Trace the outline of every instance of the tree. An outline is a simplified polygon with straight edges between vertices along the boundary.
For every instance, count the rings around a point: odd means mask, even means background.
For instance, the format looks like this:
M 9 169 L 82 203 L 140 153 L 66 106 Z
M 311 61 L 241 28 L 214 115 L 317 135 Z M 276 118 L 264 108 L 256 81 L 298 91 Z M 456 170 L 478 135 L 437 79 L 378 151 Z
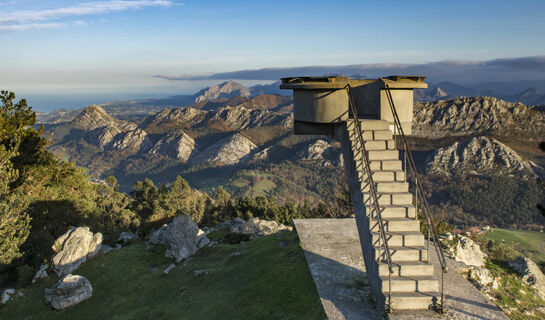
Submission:
M 19 147 L 24 137 L 31 131 L 35 121 L 35 114 L 23 99 L 14 104 L 15 95 L 13 92 L 1 91 L 0 97 L 2 104 L 0 107 L 0 264 L 8 264 L 23 254 L 18 250 L 28 237 L 30 230 L 30 218 L 25 210 L 28 205 L 28 201 L 25 196 L 16 192 L 12 192 L 10 186 L 19 176 L 19 172 L 13 165 L 12 160 L 19 155 Z

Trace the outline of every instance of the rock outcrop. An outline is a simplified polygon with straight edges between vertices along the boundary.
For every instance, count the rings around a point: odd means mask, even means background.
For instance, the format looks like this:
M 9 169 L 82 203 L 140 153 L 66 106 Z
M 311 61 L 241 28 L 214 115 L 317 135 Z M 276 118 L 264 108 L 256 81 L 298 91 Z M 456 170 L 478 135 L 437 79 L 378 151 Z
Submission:
M 232 136 L 222 139 L 210 146 L 194 157 L 191 161 L 194 165 L 203 162 L 211 162 L 217 165 L 235 165 L 242 161 L 247 159 L 251 152 L 257 148 L 255 144 L 241 134 L 234 134 Z
M 206 88 L 198 92 L 195 96 L 195 104 L 204 100 L 215 100 L 223 98 L 227 98 L 228 99 L 237 96 L 241 96 L 246 97 L 251 95 L 250 91 L 246 87 L 239 83 L 232 81 L 227 81 L 212 87 Z
M 126 130 L 133 130 L 137 127 L 135 124 L 130 122 L 116 119 L 111 116 L 101 107 L 97 105 L 92 105 L 87 107 L 72 121 L 72 125 L 82 129 L 88 130 L 92 130 L 103 127 L 108 126 L 114 127 L 119 129 L 123 131 Z
M 428 165 L 428 171 L 449 175 L 454 174 L 459 174 L 465 172 L 473 172 L 481 174 L 511 174 L 522 177 L 533 177 L 537 176 L 531 163 L 525 160 L 516 152 L 509 147 L 495 139 L 482 136 L 472 138 L 462 142 L 456 142 L 450 146 L 438 149 L 427 159 Z
M 415 103 L 412 134 L 419 137 L 438 138 L 455 136 L 493 134 L 514 135 L 518 134 L 531 135 L 545 135 L 545 114 L 535 110 L 531 107 L 517 103 L 513 103 L 490 97 L 474 97 L 428 103 Z
M 473 281 L 477 286 L 477 287 L 481 288 L 486 287 L 484 286 L 491 287 L 492 289 L 496 289 L 499 287 L 499 283 L 497 282 L 489 271 L 488 269 L 484 268 L 476 267 L 478 268 L 473 268 L 469 273 L 469 279 Z
M 145 151 L 152 147 L 152 143 L 148 136 L 146 132 L 140 128 L 135 129 L 137 130 L 128 131 L 118 135 L 115 138 L 109 146 L 108 150 L 119 151 L 124 150 L 141 151 Z
M 93 145 L 97 146 L 101 149 L 104 150 L 109 143 L 119 134 L 122 132 L 121 130 L 116 127 L 112 126 L 103 126 L 105 127 L 100 127 L 86 133 L 85 136 L 85 140 L 89 143 Z
M 235 218 L 235 219 L 224 222 L 217 226 L 216 229 L 219 229 L 227 227 L 229 228 L 230 232 L 236 233 L 240 233 L 248 235 L 252 237 L 256 237 L 269 235 L 280 232 L 289 231 L 293 231 L 292 227 L 289 227 L 282 224 L 277 223 L 276 221 L 262 220 L 258 218 L 251 218 L 248 220 L 244 220 L 239 218 Z
M 93 289 L 88 279 L 82 276 L 69 274 L 61 279 L 51 288 L 45 288 L 45 302 L 55 309 L 60 310 L 77 304 L 91 297 L 92 295 Z
M 170 224 L 165 225 L 151 233 L 148 240 L 153 244 L 162 244 L 168 247 L 165 253 L 165 257 L 175 259 L 177 263 L 188 258 L 197 252 L 201 248 L 205 246 L 210 242 L 203 231 L 199 229 L 189 216 L 183 214 L 174 218 L 174 219 Z
M 342 155 L 340 149 L 335 147 L 330 143 L 324 140 L 320 139 L 311 144 L 307 147 L 300 151 L 295 157 L 296 160 L 302 162 L 310 162 L 318 164 L 325 166 L 332 167 L 343 165 L 343 160 Z
M 57 275 L 61 277 L 70 274 L 89 258 L 97 254 L 100 250 L 103 238 L 101 233 L 97 233 L 93 234 L 87 227 L 77 227 L 68 231 L 56 240 L 52 247 L 53 250 L 58 253 L 52 258 L 52 266 Z
M 177 159 L 186 162 L 191 156 L 194 152 L 198 152 L 198 150 L 193 139 L 182 131 L 178 131 L 173 133 L 169 134 L 162 138 L 150 149 L 149 154 L 155 154 L 162 155 Z
M 486 254 L 482 252 L 478 244 L 474 243 L 470 238 L 464 237 L 460 237 L 460 239 L 456 246 L 454 260 L 462 262 L 469 266 L 483 267 L 484 263 L 484 259 L 486 256 Z
M 541 298 L 545 300 L 545 277 L 538 266 L 534 262 L 528 258 L 524 257 L 521 257 L 509 262 L 509 266 L 522 276 L 523 282 L 532 287 L 535 288 L 538 294 Z

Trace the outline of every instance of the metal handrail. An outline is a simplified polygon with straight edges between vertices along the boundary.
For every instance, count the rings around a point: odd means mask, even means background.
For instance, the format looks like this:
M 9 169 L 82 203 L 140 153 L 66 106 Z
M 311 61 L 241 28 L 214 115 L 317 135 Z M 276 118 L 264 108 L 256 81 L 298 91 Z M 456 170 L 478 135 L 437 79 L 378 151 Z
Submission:
M 352 91 L 350 84 L 347 84 L 346 88 L 347 88 L 349 99 L 349 104 L 355 124 L 355 126 L 361 147 L 362 157 L 364 160 L 365 168 L 369 183 L 369 188 L 373 202 L 377 220 L 379 223 L 380 235 L 384 246 L 384 250 L 386 253 L 389 275 L 388 309 L 391 310 L 391 274 L 394 273 L 391 255 L 388 243 L 379 205 L 376 187 L 372 177 L 372 172 L 370 167 L 370 163 L 365 145 L 361 128 L 361 124 L 358 117 L 357 112 L 353 98 Z
M 439 241 L 439 237 L 431 215 L 431 211 L 428 203 L 423 191 L 423 188 L 418 178 L 418 174 L 412 153 L 409 146 L 398 116 L 390 89 L 387 83 L 381 78 L 379 78 L 383 81 L 386 91 L 387 97 L 394 120 L 395 127 L 398 131 L 402 141 L 409 164 L 415 178 L 415 184 L 417 192 L 417 196 L 419 195 L 421 200 L 422 206 L 428 225 L 428 230 L 431 230 L 432 237 L 434 245 L 440 264 L 442 271 L 441 302 L 441 309 L 444 310 L 443 273 L 447 272 L 446 260 Z M 416 208 L 417 214 L 418 214 L 418 208 Z

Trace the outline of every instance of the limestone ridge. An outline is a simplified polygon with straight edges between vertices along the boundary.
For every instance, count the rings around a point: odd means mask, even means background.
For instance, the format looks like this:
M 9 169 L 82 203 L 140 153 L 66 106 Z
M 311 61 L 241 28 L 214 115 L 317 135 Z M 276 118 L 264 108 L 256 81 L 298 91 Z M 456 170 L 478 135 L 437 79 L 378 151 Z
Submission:
M 211 121 L 218 120 L 224 122 L 227 126 L 233 130 L 241 130 L 263 126 L 282 126 L 287 127 L 291 126 L 293 118 L 292 114 L 286 115 L 282 115 L 272 111 L 257 109 L 248 109 L 241 106 L 235 107 L 225 107 L 217 111 L 208 111 L 191 108 L 182 108 L 166 109 L 144 120 L 140 125 L 141 128 L 146 128 L 153 125 L 160 125 L 164 123 L 175 122 L 182 124 L 189 127 L 201 127 L 205 126 Z
M 191 160 L 193 164 L 204 162 L 211 162 L 220 165 L 232 165 L 249 160 L 249 156 L 257 147 L 254 143 L 239 133 L 220 140 L 210 146 L 197 155 Z
M 427 158 L 428 167 L 428 171 L 448 175 L 455 175 L 470 172 L 481 174 L 491 174 L 495 175 L 505 173 L 521 177 L 537 177 L 534 164 L 524 159 L 512 149 L 504 144 L 493 138 L 489 138 L 484 136 L 470 138 L 461 142 L 457 142 L 447 147 L 441 148 L 437 150 Z
M 200 102 L 204 100 L 215 100 L 223 98 L 231 98 L 237 96 L 242 96 L 246 97 L 251 95 L 250 90 L 241 84 L 230 80 L 212 87 L 206 88 L 202 90 L 195 94 L 195 98 L 194 102 L 196 103 Z
M 152 143 L 148 136 L 146 132 L 140 128 L 125 132 L 117 135 L 109 146 L 109 150 L 116 151 L 126 150 L 141 151 L 146 151 L 152 147 Z
M 267 126 L 272 126 L 274 125 L 288 127 L 292 125 L 292 115 L 280 115 L 274 112 L 263 110 L 253 110 L 239 106 L 237 107 L 226 107 L 221 109 L 212 116 L 211 120 L 222 120 L 233 129 L 243 130 L 256 127 Z
M 190 158 L 194 152 L 198 152 L 197 147 L 193 139 L 182 131 L 178 131 L 167 135 L 159 140 L 148 153 L 155 154 L 167 156 L 186 162 Z
M 85 108 L 72 122 L 72 124 L 80 128 L 87 130 L 93 130 L 102 127 L 109 126 L 117 128 L 123 131 L 128 130 L 134 130 L 137 126 L 133 123 L 116 119 L 111 116 L 101 107 L 97 105 L 92 105 Z
M 494 134 L 524 134 L 545 135 L 545 115 L 532 107 L 523 105 L 519 103 L 513 103 L 490 97 L 475 97 L 429 103 L 415 103 L 413 126 L 413 135 L 418 137 L 435 138 L 441 138 L 451 136 Z

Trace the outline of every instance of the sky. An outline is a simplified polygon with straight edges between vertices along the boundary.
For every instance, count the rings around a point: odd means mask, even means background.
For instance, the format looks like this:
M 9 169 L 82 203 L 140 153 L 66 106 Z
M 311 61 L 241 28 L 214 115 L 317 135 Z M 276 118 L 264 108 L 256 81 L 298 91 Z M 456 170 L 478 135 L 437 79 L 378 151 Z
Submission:
M 108 99 L 118 97 L 141 97 L 191 93 L 218 81 L 214 74 L 228 74 L 243 70 L 261 70 L 265 68 L 291 68 L 307 66 L 332 66 L 361 65 L 364 74 L 367 66 L 433 65 L 439 63 L 490 66 L 490 61 L 518 61 L 522 57 L 535 57 L 539 60 L 545 56 L 545 19 L 541 18 L 545 10 L 545 1 L 487 1 L 362 1 L 257 1 L 155 0 L 91 1 L 8 0 L 0 2 L 0 88 L 31 96 L 48 95 L 54 104 L 55 97 L 85 95 Z M 272 82 L 265 76 L 250 78 L 241 79 L 246 84 Z M 512 68 L 509 72 L 522 78 L 528 76 Z

